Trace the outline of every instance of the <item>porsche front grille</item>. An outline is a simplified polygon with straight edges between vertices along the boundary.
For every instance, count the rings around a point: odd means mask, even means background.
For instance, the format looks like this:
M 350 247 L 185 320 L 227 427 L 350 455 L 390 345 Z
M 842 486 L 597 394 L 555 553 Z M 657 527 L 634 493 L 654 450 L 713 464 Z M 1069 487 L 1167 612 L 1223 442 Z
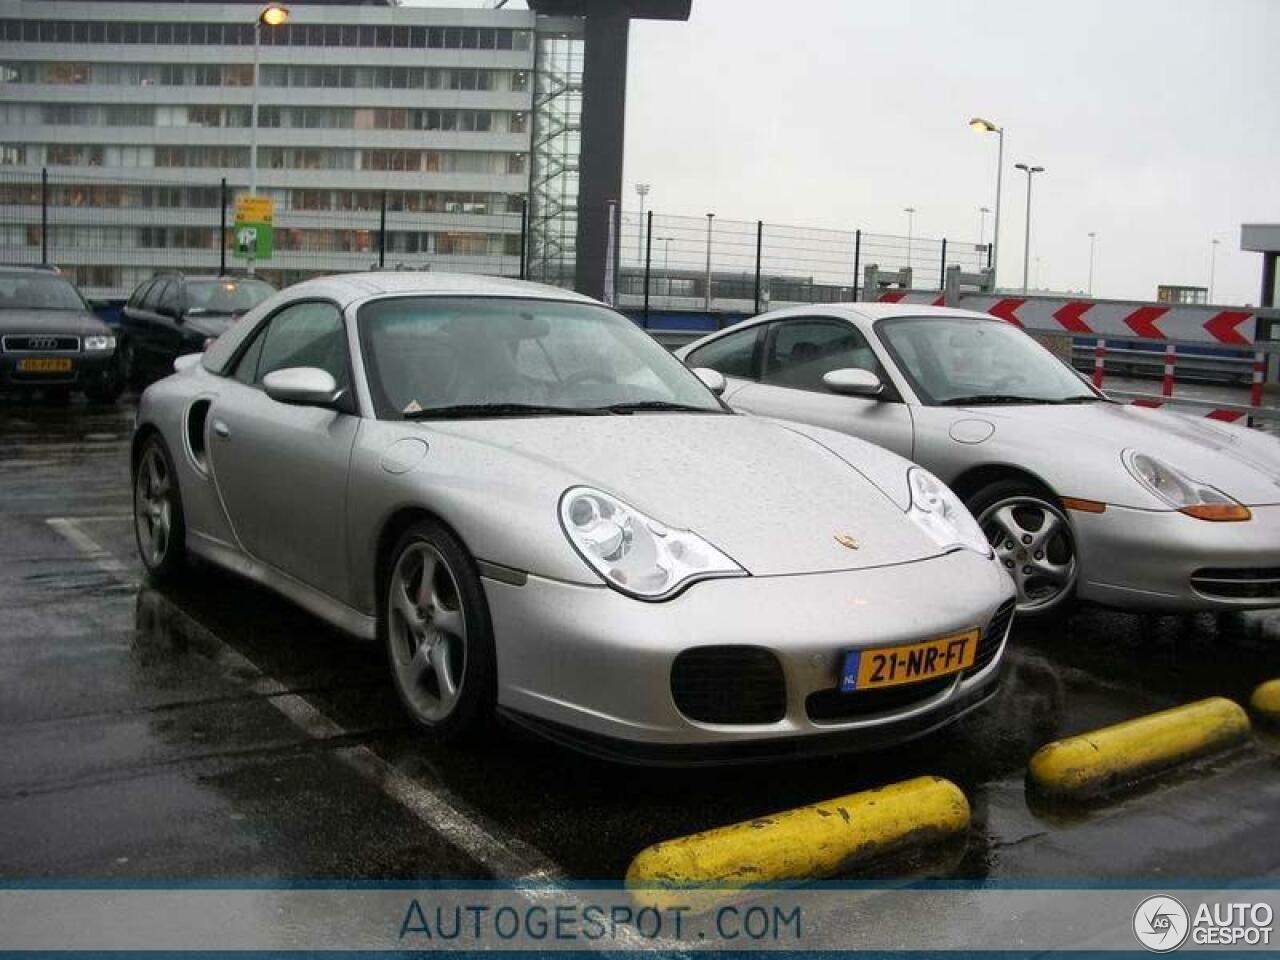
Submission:
M 1229 600 L 1246 599 L 1280 599 L 1280 567 L 1265 568 L 1203 568 L 1194 572 L 1191 578 L 1192 587 L 1206 597 Z
M 743 645 L 726 645 L 696 648 L 677 655 L 671 670 L 671 690 L 676 707 L 685 717 L 697 722 L 720 724 L 764 724 L 780 721 L 786 714 L 786 688 L 781 664 L 773 653 L 763 648 Z

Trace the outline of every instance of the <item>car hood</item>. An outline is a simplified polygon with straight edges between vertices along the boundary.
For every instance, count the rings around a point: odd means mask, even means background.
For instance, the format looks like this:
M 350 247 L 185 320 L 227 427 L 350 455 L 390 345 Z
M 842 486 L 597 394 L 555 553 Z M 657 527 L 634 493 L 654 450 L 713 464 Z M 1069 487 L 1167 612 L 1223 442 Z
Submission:
M 1138 500 L 1143 490 L 1129 478 L 1119 457 L 1128 448 L 1159 458 L 1198 481 L 1209 484 L 1248 505 L 1280 503 L 1280 442 L 1260 432 L 1204 418 L 1122 403 L 1093 403 L 1078 405 L 963 408 L 955 418 L 985 420 L 997 427 L 993 438 L 1007 446 L 1041 450 L 1064 460 L 1074 460 L 1077 471 L 1111 463 L 1117 468 L 1113 476 L 1124 481 L 1124 489 L 1132 492 L 1128 497 L 1097 493 L 1097 482 L 1086 477 L 1066 491 L 1068 495 L 1089 496 L 1122 504 L 1150 506 Z M 1028 458 L 1026 466 L 1038 466 Z
M 93 314 L 80 311 L 11 309 L 0 311 L 0 335 L 30 333 L 73 335 L 77 336 L 100 335 L 109 333 L 109 328 Z
M 942 552 L 904 513 L 902 508 L 855 467 L 812 438 L 773 423 L 744 416 L 639 414 L 631 416 L 518 419 L 421 423 L 442 458 L 488 464 L 491 472 L 501 471 L 506 482 L 523 488 L 518 500 L 558 527 L 558 503 L 563 490 L 581 483 L 611 494 L 667 525 L 696 532 L 738 562 L 750 574 L 762 576 L 849 570 L 917 561 Z M 838 535 L 855 539 L 856 550 L 835 540 Z

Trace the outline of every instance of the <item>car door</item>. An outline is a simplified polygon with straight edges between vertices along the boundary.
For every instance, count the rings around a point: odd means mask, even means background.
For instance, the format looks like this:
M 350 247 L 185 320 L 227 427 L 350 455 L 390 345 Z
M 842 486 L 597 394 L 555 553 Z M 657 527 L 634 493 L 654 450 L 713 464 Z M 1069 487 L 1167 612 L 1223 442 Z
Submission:
M 166 330 L 174 325 L 173 317 L 166 317 L 161 313 L 162 305 L 176 302 L 177 281 L 171 277 L 160 277 L 153 284 L 138 307 L 133 312 L 134 321 L 131 334 L 133 345 L 135 366 L 149 379 L 164 376 L 172 371 L 172 359 L 165 348 L 170 337 Z
M 340 309 L 328 301 L 302 301 L 287 305 L 270 317 L 242 352 L 227 383 L 211 406 L 209 443 L 212 471 L 232 528 L 244 550 L 257 559 L 333 597 L 346 601 L 349 583 L 346 562 L 346 494 L 350 456 L 359 425 L 359 416 L 338 409 L 283 404 L 270 398 L 262 388 L 263 377 L 275 370 L 301 366 L 325 368 L 350 396 L 350 369 L 345 326 Z
M 811 424 L 851 434 L 911 459 L 913 448 L 913 424 L 910 408 L 904 404 L 863 334 L 852 323 L 835 317 L 793 317 L 768 324 L 761 343 L 760 381 L 747 384 L 729 401 L 733 407 L 747 412 Z M 821 377 L 832 370 L 858 367 L 876 373 L 886 385 L 882 395 L 874 398 L 839 395 L 828 390 Z

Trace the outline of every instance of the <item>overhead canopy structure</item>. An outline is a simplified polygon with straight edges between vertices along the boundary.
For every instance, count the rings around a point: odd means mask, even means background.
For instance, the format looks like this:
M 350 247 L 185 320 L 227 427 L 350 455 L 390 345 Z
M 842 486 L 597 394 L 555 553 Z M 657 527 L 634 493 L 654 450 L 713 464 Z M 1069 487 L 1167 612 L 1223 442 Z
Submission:
M 582 17 L 585 23 L 580 155 L 577 206 L 575 289 L 595 298 L 603 296 L 608 230 L 608 203 L 621 201 L 629 27 L 631 19 L 688 20 L 693 0 L 528 0 L 529 7 L 540 15 Z
M 1243 224 L 1241 230 L 1241 251 L 1260 252 L 1263 256 L 1262 287 L 1259 305 L 1272 308 L 1275 304 L 1277 268 L 1277 260 L 1280 256 L 1280 224 Z

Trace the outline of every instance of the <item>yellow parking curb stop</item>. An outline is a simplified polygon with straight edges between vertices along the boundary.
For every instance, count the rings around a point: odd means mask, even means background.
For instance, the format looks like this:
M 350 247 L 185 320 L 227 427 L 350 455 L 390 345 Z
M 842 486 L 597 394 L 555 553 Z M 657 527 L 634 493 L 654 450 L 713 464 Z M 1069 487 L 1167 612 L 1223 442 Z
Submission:
M 1280 678 L 1261 683 L 1254 691 L 1250 699 L 1250 707 L 1258 716 L 1274 725 L 1280 725 Z
M 638 853 L 626 873 L 626 884 L 642 901 L 665 902 L 664 891 L 711 887 L 722 890 L 815 880 L 830 877 L 854 864 L 893 851 L 962 833 L 968 829 L 971 809 L 963 792 L 950 781 L 935 777 L 921 777 L 656 844 Z
M 1048 744 L 1038 750 L 1029 763 L 1028 778 L 1033 789 L 1049 799 L 1091 800 L 1159 771 L 1237 744 L 1249 737 L 1250 725 L 1246 712 L 1237 704 L 1224 698 L 1216 697 L 1158 712 Z

